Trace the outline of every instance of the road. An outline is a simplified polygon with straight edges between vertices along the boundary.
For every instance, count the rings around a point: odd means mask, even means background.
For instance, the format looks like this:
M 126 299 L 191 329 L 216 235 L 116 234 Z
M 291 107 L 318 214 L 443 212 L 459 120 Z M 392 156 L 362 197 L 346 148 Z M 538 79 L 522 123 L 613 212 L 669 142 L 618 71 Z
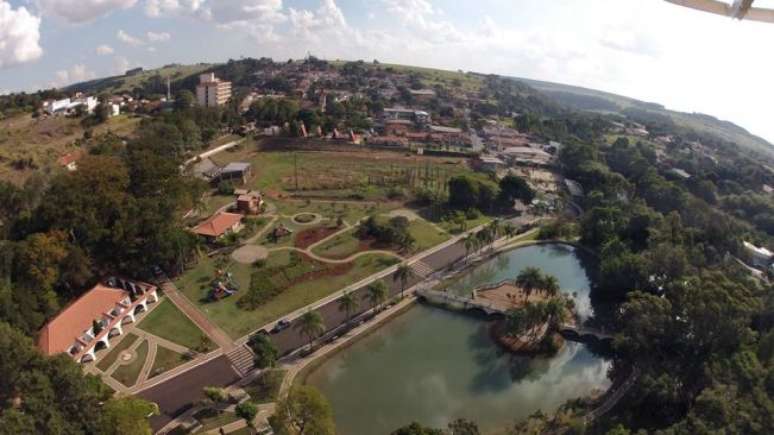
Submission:
M 200 366 L 139 393 L 140 397 L 158 403 L 162 415 L 152 418 L 151 425 L 156 432 L 182 411 L 187 404 L 194 403 L 203 397 L 202 389 L 206 386 L 226 386 L 238 380 L 238 376 L 225 356 L 221 356 Z M 420 260 L 436 272 L 464 257 L 465 251 L 462 242 L 456 242 L 424 257 Z M 272 340 L 281 354 L 286 354 L 306 344 L 306 340 L 292 327 L 272 336 Z M 329 331 L 347 321 L 345 314 L 339 310 L 337 301 L 334 300 L 316 309 L 322 316 Z M 353 291 L 360 303 L 358 314 L 371 308 L 364 298 L 366 285 Z M 390 289 L 392 295 L 400 294 L 400 283 L 393 280 L 393 273 L 383 279 Z M 407 284 L 407 288 L 423 280 L 421 276 L 413 276 Z
M 183 412 L 192 404 L 204 398 L 203 388 L 207 386 L 225 386 L 233 383 L 241 379 L 231 366 L 230 362 L 225 355 L 216 358 L 162 383 L 141 392 L 137 395 L 146 400 L 157 403 L 162 415 L 151 417 L 150 422 L 151 426 L 155 432 L 163 427 L 179 414 Z

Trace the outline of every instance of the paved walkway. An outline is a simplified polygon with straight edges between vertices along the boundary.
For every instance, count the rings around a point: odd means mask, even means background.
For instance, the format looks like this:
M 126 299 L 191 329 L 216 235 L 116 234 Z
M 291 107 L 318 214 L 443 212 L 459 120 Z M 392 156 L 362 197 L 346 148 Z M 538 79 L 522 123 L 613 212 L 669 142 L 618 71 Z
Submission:
M 213 323 L 202 313 L 193 304 L 188 298 L 181 294 L 173 283 L 168 279 L 160 285 L 165 295 L 191 320 L 219 347 L 225 352 L 229 351 L 234 347 L 234 343 L 227 333 Z

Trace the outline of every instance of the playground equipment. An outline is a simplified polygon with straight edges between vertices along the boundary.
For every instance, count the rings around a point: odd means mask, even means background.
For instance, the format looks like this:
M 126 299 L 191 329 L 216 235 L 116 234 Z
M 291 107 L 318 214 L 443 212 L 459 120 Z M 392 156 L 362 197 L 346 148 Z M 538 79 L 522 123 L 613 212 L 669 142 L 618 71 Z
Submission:
M 209 298 L 215 301 L 223 299 L 232 296 L 239 291 L 239 286 L 235 281 L 231 272 L 225 272 L 219 269 L 216 272 L 216 276 L 212 283 L 212 287 L 210 291 Z

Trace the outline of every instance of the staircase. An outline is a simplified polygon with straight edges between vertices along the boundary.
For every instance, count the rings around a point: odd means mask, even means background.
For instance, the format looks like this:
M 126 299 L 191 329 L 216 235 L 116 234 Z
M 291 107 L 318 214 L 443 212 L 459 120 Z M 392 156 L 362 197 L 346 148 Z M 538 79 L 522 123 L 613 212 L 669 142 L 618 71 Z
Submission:
M 238 346 L 226 354 L 227 357 L 240 376 L 243 377 L 254 368 L 254 355 L 250 349 L 247 346 L 244 345 Z

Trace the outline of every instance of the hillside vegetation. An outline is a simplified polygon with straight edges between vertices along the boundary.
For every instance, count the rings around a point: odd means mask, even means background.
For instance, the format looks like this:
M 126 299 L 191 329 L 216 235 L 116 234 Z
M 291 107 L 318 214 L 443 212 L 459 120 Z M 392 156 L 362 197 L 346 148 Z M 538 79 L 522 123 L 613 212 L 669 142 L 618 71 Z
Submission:
M 78 149 L 77 142 L 83 138 L 85 132 L 80 119 L 63 117 L 46 117 L 36 118 L 29 114 L 23 114 L 0 120 L 0 180 L 9 181 L 19 186 L 37 171 L 51 172 L 57 168 L 57 160 L 64 155 Z M 119 115 L 92 129 L 92 135 L 96 136 L 109 132 L 122 136 L 132 135 L 141 118 Z
M 579 87 L 547 82 L 519 78 L 515 80 L 522 81 L 569 107 L 578 110 L 618 114 L 639 122 L 644 118 L 657 117 L 666 117 L 679 127 L 693 130 L 697 132 L 716 136 L 728 142 L 733 142 L 742 147 L 757 153 L 762 153 L 770 158 L 774 157 L 774 149 L 768 141 L 752 134 L 743 128 L 731 122 L 723 121 L 709 115 L 697 113 L 686 113 L 669 110 L 659 104 L 646 102 L 610 93 Z

